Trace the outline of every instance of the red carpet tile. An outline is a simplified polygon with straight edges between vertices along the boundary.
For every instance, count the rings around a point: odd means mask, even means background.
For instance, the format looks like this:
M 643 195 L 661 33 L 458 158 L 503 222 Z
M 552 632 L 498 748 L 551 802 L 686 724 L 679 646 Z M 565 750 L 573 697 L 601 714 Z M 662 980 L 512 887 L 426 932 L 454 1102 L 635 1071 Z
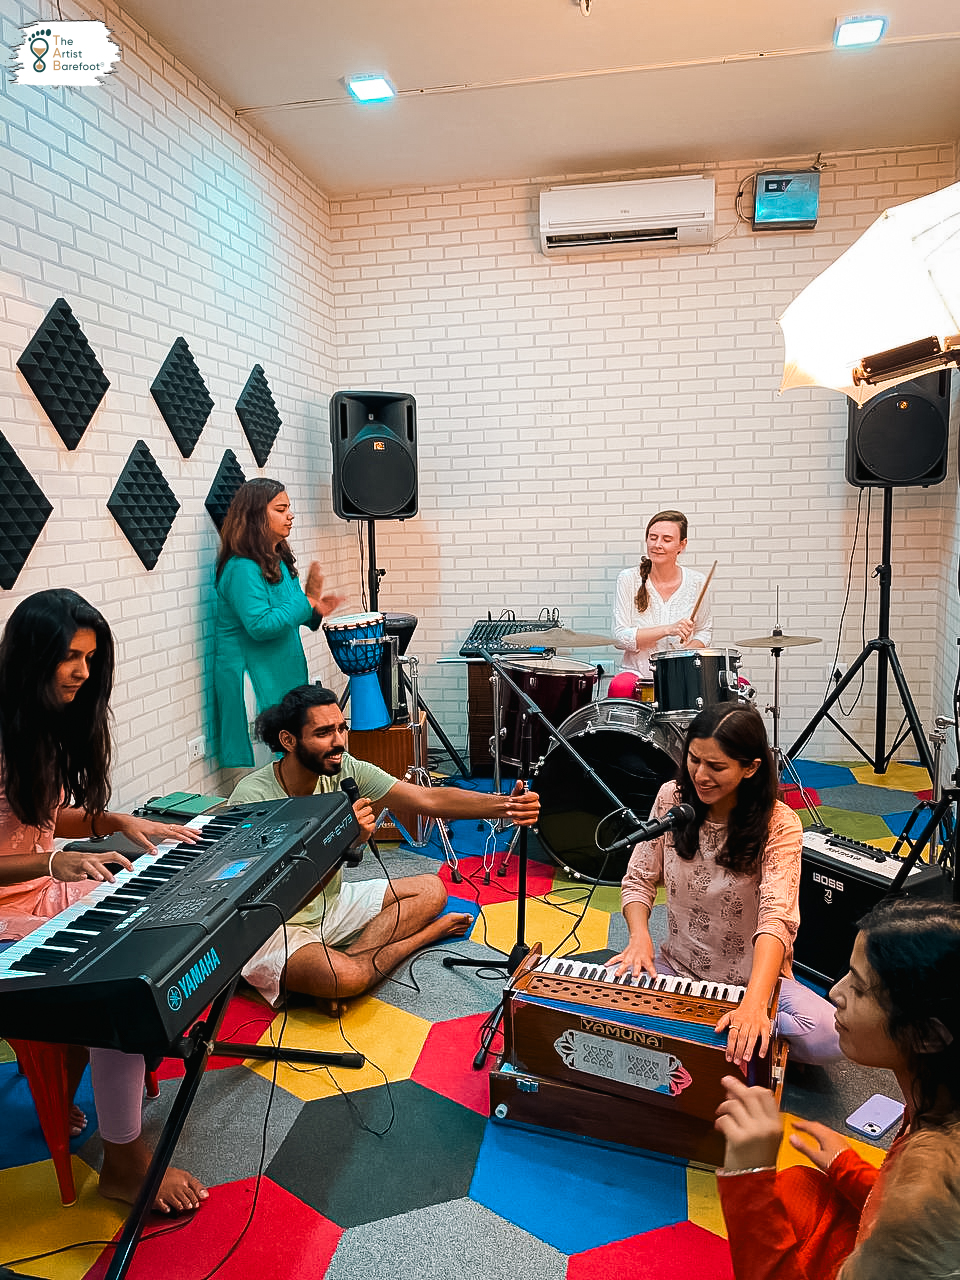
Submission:
M 484 870 L 481 857 L 459 858 L 459 870 L 465 881 L 459 885 L 452 882 L 449 869 L 445 863 L 440 870 L 440 876 L 452 896 L 477 901 L 482 905 L 515 900 L 518 890 L 518 860 L 516 856 L 510 858 L 505 876 L 496 874 L 502 858 L 502 853 L 497 853 L 491 870 L 489 886 L 483 883 Z M 552 891 L 554 884 L 554 876 L 560 869 L 554 864 L 543 864 L 531 860 L 528 864 L 526 894 L 527 898 L 545 895 Z
M 267 1178 L 262 1178 L 253 1221 L 237 1248 L 216 1272 L 218 1280 L 250 1280 L 254 1277 L 281 1277 L 285 1280 L 321 1280 L 344 1232 L 338 1227 Z M 224 1259 L 242 1232 L 254 1201 L 255 1178 L 211 1188 L 209 1201 L 179 1230 L 144 1238 L 137 1249 L 127 1275 L 132 1280 L 196 1280 Z M 107 1249 L 83 1280 L 101 1280 L 111 1260 L 112 1250 Z
M 682 1222 L 573 1256 L 569 1260 L 567 1280 L 691 1280 L 735 1280 L 727 1241 L 691 1222 Z
M 496 1061 L 496 1054 L 489 1054 L 484 1070 L 473 1070 L 471 1065 L 479 1047 L 479 1032 L 488 1015 L 480 1014 L 434 1025 L 427 1037 L 411 1078 L 419 1084 L 484 1115 L 489 1115 L 490 1100 L 488 1076 Z M 502 1037 L 499 1031 L 494 1041 L 494 1050 L 502 1053 Z

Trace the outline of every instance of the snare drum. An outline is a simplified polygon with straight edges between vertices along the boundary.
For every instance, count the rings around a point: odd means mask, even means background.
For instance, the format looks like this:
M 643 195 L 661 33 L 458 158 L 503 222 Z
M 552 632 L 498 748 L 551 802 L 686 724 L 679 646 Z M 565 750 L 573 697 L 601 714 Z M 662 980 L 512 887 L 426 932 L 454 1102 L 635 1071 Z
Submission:
M 333 657 L 341 671 L 350 676 L 351 727 L 356 730 L 367 730 L 381 728 L 391 723 L 392 717 L 386 706 L 380 686 L 377 671 L 384 651 L 385 621 L 382 613 L 364 613 L 341 616 L 322 625 Z
M 661 716 L 667 718 L 682 717 L 686 723 L 705 707 L 725 702 L 736 702 L 740 700 L 738 670 L 740 663 L 740 652 L 736 650 L 691 649 L 653 652 L 651 656 L 654 678 L 655 705 Z
M 597 667 L 581 661 L 563 658 L 545 659 L 533 657 L 524 657 L 501 662 L 509 678 L 536 704 L 553 726 L 560 726 L 572 713 L 591 702 L 598 679 Z M 515 767 L 521 767 L 522 712 L 524 707 L 514 689 L 504 681 L 500 687 L 500 732 L 502 761 Z M 547 749 L 550 734 L 537 719 L 531 725 L 529 764 L 536 762 Z
M 623 804 L 641 821 L 646 821 L 661 784 L 676 777 L 686 730 L 678 724 L 658 718 L 654 706 L 628 699 L 607 699 L 580 709 L 560 725 L 560 735 L 581 755 Z M 612 800 L 584 773 L 578 762 L 552 740 L 545 756 L 533 771 L 531 786 L 540 796 L 539 839 L 547 852 L 569 875 L 618 885 L 625 874 L 631 851 L 627 848 L 608 855 L 601 853 L 594 836 L 598 823 L 617 809 Z M 601 829 L 602 842 L 608 846 L 624 836 L 636 825 L 630 820 L 610 818 Z

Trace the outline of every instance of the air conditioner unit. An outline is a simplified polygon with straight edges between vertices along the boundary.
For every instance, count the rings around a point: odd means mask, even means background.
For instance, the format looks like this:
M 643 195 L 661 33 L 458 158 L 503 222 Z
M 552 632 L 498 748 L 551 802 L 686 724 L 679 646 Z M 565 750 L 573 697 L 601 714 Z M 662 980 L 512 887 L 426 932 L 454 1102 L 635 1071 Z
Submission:
M 549 256 L 579 252 L 607 251 L 619 247 L 641 249 L 649 245 L 672 244 L 680 246 L 708 245 L 714 242 L 715 180 L 702 176 L 677 176 L 665 178 L 622 182 L 573 185 L 543 189 L 540 194 L 540 231 L 542 252 Z

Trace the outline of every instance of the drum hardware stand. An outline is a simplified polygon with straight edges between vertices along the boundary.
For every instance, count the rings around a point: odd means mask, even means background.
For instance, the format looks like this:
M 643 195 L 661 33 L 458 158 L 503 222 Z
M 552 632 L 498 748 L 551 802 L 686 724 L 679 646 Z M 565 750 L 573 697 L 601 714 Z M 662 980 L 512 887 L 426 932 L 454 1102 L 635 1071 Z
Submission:
M 623 804 L 592 767 L 560 734 L 526 692 L 517 685 L 489 652 L 481 649 L 481 656 L 491 665 L 497 678 L 508 683 L 521 700 L 521 717 L 520 778 L 525 778 L 529 770 L 533 720 L 539 719 L 550 737 L 568 752 L 596 786 L 602 790 L 635 826 L 640 826 L 639 820 Z M 514 974 L 530 950 L 525 938 L 527 874 L 528 868 L 528 827 L 517 825 L 508 853 L 516 846 L 518 866 L 517 937 L 509 956 L 502 960 L 478 960 L 474 958 L 448 955 L 443 957 L 442 964 L 447 969 L 466 967 L 477 969 L 504 968 L 510 975 Z M 472 1063 L 475 1071 L 482 1068 L 504 1016 L 506 992 L 482 1034 L 481 1045 Z M 505 863 L 498 870 L 499 875 L 505 874 Z M 499 732 L 499 723 L 494 727 Z
M 429 768 L 420 718 L 421 701 L 419 695 L 418 660 L 414 655 L 398 657 L 398 663 L 410 666 L 410 681 L 405 681 L 410 697 L 410 720 L 409 729 L 413 737 L 413 763 L 405 770 L 404 781 L 421 787 L 430 788 L 434 785 Z M 406 843 L 415 848 L 422 848 L 427 845 L 435 825 L 438 831 L 445 858 L 454 883 L 462 883 L 462 876 L 458 868 L 458 859 L 451 842 L 448 828 L 442 819 L 418 813 L 416 817 L 416 837 L 412 836 L 394 814 L 385 809 L 378 816 L 375 826 L 376 831 L 389 817 L 404 836 Z
M 354 1052 L 341 1053 L 238 1044 L 230 1041 L 217 1042 L 216 1037 L 239 980 L 238 973 L 213 1001 L 204 1019 L 198 1022 L 169 1049 L 169 1055 L 184 1058 L 185 1072 L 160 1135 L 149 1167 L 114 1250 L 104 1280 L 121 1280 L 127 1273 L 153 1207 L 154 1201 L 200 1086 L 209 1056 L 225 1056 L 356 1069 L 365 1065 L 363 1056 Z
M 917 804 L 910 815 L 891 852 L 891 856 L 898 856 L 903 845 L 907 844 L 919 853 L 929 845 L 928 865 L 947 864 L 956 874 L 955 859 L 956 830 L 947 822 L 928 823 L 921 836 L 911 840 L 908 835 L 914 824 L 915 819 L 922 813 L 927 812 L 932 815 L 949 813 L 949 803 L 944 811 L 942 804 L 942 796 L 949 794 L 956 798 L 960 797 L 960 791 L 945 792 L 942 787 L 940 769 L 942 750 L 946 740 L 945 730 L 949 727 L 956 727 L 957 721 L 938 716 L 935 720 L 935 727 L 929 736 L 934 748 L 934 772 L 932 776 L 933 786 L 931 799 Z M 938 856 L 938 845 L 942 838 L 942 847 Z M 954 780 L 955 786 L 960 779 L 955 774 Z M 957 892 L 956 880 L 953 891 Z
M 934 761 L 924 735 L 924 730 L 896 652 L 895 644 L 889 634 L 891 569 L 892 487 L 883 486 L 882 561 L 875 569 L 873 576 L 878 578 L 880 587 L 879 636 L 868 642 L 793 744 L 787 754 L 791 759 L 797 757 L 823 719 L 827 719 L 872 767 L 875 773 L 883 774 L 901 744 L 912 735 L 921 762 L 933 779 Z M 878 659 L 874 753 L 871 757 L 832 715 L 831 710 L 874 653 Z M 901 727 L 890 749 L 886 751 L 887 680 L 888 670 L 892 670 L 904 712 L 905 727 Z
M 773 739 L 772 748 L 778 780 L 786 773 L 797 789 L 805 807 L 819 828 L 824 828 L 823 819 L 811 797 L 807 793 L 790 757 L 785 754 L 780 746 L 779 732 L 780 718 L 780 661 L 783 651 L 783 647 L 772 647 L 771 651 L 775 663 L 773 704 L 765 707 L 765 711 L 772 715 Z M 771 634 L 775 636 L 782 634 L 782 630 L 777 622 Z

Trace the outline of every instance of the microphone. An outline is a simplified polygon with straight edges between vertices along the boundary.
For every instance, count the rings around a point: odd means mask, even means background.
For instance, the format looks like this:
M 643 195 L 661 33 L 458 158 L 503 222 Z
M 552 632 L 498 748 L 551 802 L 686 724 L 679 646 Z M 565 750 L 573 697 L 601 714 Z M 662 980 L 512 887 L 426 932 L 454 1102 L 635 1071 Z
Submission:
M 679 826 L 685 826 L 696 817 L 693 807 L 687 804 L 681 804 L 672 807 L 662 819 L 639 824 L 638 828 L 602 852 L 610 852 L 631 846 L 639 842 L 649 840 L 667 832 L 675 830 Z
M 358 786 L 354 778 L 345 776 L 339 783 L 340 789 L 345 793 L 352 807 L 361 798 Z M 359 865 L 363 856 L 363 845 L 349 853 L 343 860 L 350 865 Z M 380 855 L 378 846 L 372 838 L 367 842 L 374 855 L 379 859 Z

